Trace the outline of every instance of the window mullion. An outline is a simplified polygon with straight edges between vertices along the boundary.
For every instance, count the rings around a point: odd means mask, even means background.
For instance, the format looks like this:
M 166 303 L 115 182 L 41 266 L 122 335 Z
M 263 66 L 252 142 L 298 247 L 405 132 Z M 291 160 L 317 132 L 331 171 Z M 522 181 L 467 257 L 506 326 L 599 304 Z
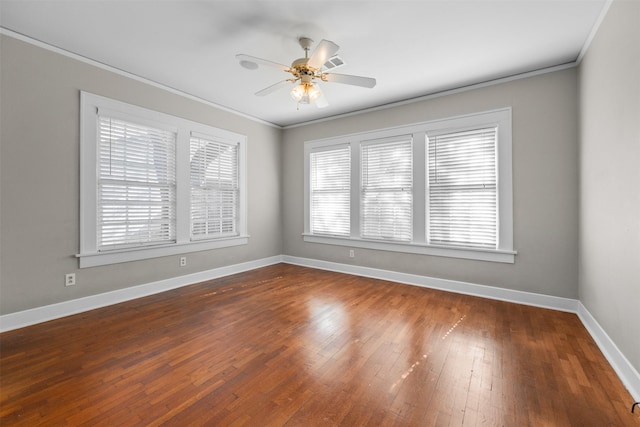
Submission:
M 425 220 L 427 213 L 426 207 L 427 203 L 426 190 L 427 180 L 426 173 L 427 169 L 426 164 L 426 132 L 413 133 L 413 212 L 413 243 L 426 243 L 426 224 Z
M 190 242 L 190 225 L 189 221 L 190 215 L 190 173 L 189 168 L 190 164 L 189 159 L 189 138 L 190 134 L 187 128 L 180 128 L 177 135 L 176 170 L 177 185 L 176 192 L 176 210 L 177 222 L 176 226 L 177 240 L 179 244 Z
M 350 143 L 351 155 L 351 193 L 350 201 L 351 205 L 350 220 L 350 236 L 353 238 L 360 238 L 360 221 L 361 195 L 360 193 L 362 184 L 361 177 L 361 156 L 360 141 L 353 141 Z

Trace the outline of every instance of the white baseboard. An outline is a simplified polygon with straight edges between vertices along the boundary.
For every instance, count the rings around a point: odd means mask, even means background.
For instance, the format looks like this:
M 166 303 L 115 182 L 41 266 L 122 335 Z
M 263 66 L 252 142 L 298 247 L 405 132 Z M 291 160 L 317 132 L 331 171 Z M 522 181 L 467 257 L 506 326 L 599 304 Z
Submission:
M 577 314 L 581 321 L 617 374 L 635 401 L 640 401 L 640 374 L 633 366 L 618 348 L 615 343 L 581 302 L 579 302 Z
M 583 324 L 634 399 L 640 401 L 640 375 L 594 318 L 579 300 L 532 293 L 464 282 L 448 280 L 372 268 L 283 255 L 213 269 L 105 293 L 0 316 L 0 332 L 8 331 L 142 297 L 189 285 L 267 266 L 282 262 L 295 265 L 356 275 L 463 294 L 568 312 L 576 313 Z
M 574 299 L 538 294 L 458 281 L 442 279 L 359 266 L 282 255 L 282 261 L 286 263 L 326 270 L 385 280 L 446 291 L 533 306 L 575 313 L 578 307 L 578 300 Z
M 185 286 L 267 266 L 282 262 L 282 256 L 275 256 L 266 258 L 204 271 L 113 291 L 17 312 L 0 316 L 0 333 L 87 311 L 131 300 Z

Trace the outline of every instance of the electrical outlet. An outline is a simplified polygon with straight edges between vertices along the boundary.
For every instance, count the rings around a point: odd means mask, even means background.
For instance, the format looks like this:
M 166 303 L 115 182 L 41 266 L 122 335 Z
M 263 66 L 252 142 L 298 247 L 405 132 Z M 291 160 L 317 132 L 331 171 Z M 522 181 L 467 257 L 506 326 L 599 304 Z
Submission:
M 354 258 L 355 256 L 355 251 L 354 249 L 350 249 L 349 252 L 349 256 L 350 258 Z
M 180 267 L 182 267 L 186 266 L 187 262 L 186 257 L 180 257 Z
M 72 286 L 76 285 L 76 282 L 75 273 L 70 273 L 65 275 L 65 286 Z

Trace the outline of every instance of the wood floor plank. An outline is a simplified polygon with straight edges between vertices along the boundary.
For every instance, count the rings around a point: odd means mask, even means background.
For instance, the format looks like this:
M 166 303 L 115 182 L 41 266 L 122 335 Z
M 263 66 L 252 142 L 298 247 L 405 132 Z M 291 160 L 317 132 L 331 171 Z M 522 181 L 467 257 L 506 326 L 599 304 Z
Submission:
M 631 398 L 576 315 L 290 265 L 279 264 L 0 334 L 0 422 L 1 426 L 112 425 L 316 426 L 623 426 L 640 425 L 640 414 L 630 414 Z

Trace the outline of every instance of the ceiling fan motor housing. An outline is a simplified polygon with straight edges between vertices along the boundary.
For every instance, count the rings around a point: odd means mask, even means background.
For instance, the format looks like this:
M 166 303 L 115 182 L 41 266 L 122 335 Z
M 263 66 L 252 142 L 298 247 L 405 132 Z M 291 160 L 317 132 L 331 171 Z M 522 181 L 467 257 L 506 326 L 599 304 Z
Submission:
M 308 58 L 301 58 L 294 60 L 291 66 L 291 68 L 297 69 L 301 69 L 308 68 L 307 64 L 309 60 Z
M 297 79 L 298 77 L 303 83 L 307 83 L 311 82 L 314 78 L 318 77 L 318 70 L 315 69 L 307 65 L 309 60 L 308 58 L 299 58 L 294 61 L 291 66 L 291 71 Z

